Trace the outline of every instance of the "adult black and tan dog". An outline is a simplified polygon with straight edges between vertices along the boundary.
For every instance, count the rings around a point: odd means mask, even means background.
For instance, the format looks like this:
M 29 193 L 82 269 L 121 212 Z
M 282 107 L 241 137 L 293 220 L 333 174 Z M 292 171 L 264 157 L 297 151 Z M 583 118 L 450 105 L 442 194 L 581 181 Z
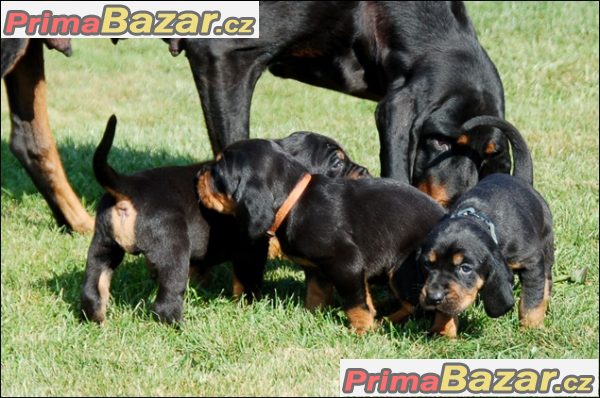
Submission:
M 156 168 L 128 176 L 117 174 L 107 162 L 116 127 L 116 116 L 109 119 L 103 138 L 94 155 L 94 170 L 97 180 L 107 191 L 99 203 L 94 236 L 89 248 L 81 303 L 84 317 L 101 323 L 104 319 L 112 272 L 121 262 L 125 252 L 144 255 L 159 284 L 158 294 L 154 306 L 154 311 L 162 321 L 171 322 L 181 319 L 183 295 L 191 267 L 206 273 L 206 267 L 232 260 L 234 267 L 234 297 L 246 293 L 250 298 L 259 294 L 268 246 L 267 239 L 252 241 L 247 238 L 233 217 L 217 213 L 200 205 L 194 184 L 197 172 L 208 162 L 187 166 Z M 315 133 L 298 132 L 273 142 L 290 153 L 312 172 L 342 178 L 360 178 L 369 174 L 366 169 L 352 162 L 342 148 L 332 139 Z
M 344 308 L 352 326 L 360 334 L 373 327 L 375 312 L 369 291 L 368 279 L 380 276 L 390 276 L 418 245 L 445 212 L 433 199 L 412 186 L 389 179 L 332 179 L 322 175 L 310 175 L 307 169 L 273 142 L 255 139 L 237 142 L 227 147 L 213 164 L 208 164 L 199 174 L 198 191 L 200 199 L 207 208 L 235 216 L 246 229 L 250 239 L 260 239 L 268 235 L 276 238 L 284 254 L 307 271 L 307 298 L 305 303 L 308 308 L 314 308 L 330 302 L 333 286 L 342 298 Z
M 468 145 L 472 153 L 471 160 L 464 157 L 465 146 L 457 142 L 463 124 L 476 116 L 484 114 L 504 118 L 504 97 L 502 83 L 494 65 L 480 44 L 462 2 L 358 2 L 313 1 L 309 2 L 260 2 L 260 38 L 219 40 L 189 39 L 171 40 L 171 50 L 174 55 L 184 50 L 191 66 L 201 100 L 213 150 L 216 154 L 229 144 L 249 137 L 249 110 L 255 83 L 267 67 L 276 76 L 293 79 L 379 102 L 375 114 L 381 145 L 380 156 L 382 175 L 418 186 L 445 206 L 484 176 L 494 172 L 507 172 L 511 166 L 506 141 L 498 129 L 484 126 Z M 440 158 L 453 158 L 451 167 L 456 176 L 450 185 L 443 177 L 445 163 Z
M 255 83 L 267 68 L 276 76 L 293 79 L 378 102 L 375 116 L 380 139 L 381 175 L 412 183 L 446 206 L 483 176 L 495 172 L 507 172 L 510 163 L 506 143 L 497 129 L 484 127 L 471 143 L 469 151 L 476 166 L 463 156 L 466 148 L 455 140 L 461 135 L 460 126 L 474 116 L 485 115 L 504 117 L 504 97 L 502 83 L 494 65 L 480 44 L 462 2 L 340 2 L 336 1 L 276 2 L 260 2 L 260 39 L 170 39 L 171 53 L 176 55 L 185 50 L 200 97 L 214 155 L 230 143 L 249 137 L 249 111 Z M 93 222 L 70 187 L 56 151 L 47 119 L 42 39 L 2 39 L 2 72 L 7 84 L 7 92 L 12 115 L 11 148 L 51 207 L 58 222 L 81 232 L 92 230 Z M 65 41 L 57 48 L 70 51 L 69 39 L 55 39 Z M 447 183 L 448 170 L 452 170 L 453 179 Z
M 402 293 L 412 293 L 414 302 L 418 300 L 424 309 L 437 311 L 432 331 L 452 337 L 456 336 L 458 325 L 457 315 L 471 305 L 479 293 L 486 312 L 490 317 L 499 317 L 511 309 L 514 303 L 513 290 L 513 272 L 520 277 L 522 288 L 519 310 L 520 324 L 525 327 L 542 327 L 552 284 L 551 270 L 554 260 L 554 243 L 551 212 L 543 197 L 531 187 L 532 166 L 530 157 L 525 157 L 514 176 L 503 174 L 493 174 L 486 177 L 458 199 L 444 218 L 427 236 L 419 251 L 417 265 L 407 262 L 395 276 L 397 285 Z M 512 142 L 519 142 L 519 147 L 526 150 L 526 144 L 516 129 L 507 122 L 489 117 L 483 117 L 480 122 L 497 127 L 506 132 Z M 425 277 L 424 282 L 412 283 Z

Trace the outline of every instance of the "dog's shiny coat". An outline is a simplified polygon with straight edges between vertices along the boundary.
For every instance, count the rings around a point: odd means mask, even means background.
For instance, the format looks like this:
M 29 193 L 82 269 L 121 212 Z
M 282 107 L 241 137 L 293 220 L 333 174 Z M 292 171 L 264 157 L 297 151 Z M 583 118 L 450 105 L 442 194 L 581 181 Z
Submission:
M 338 291 L 352 326 L 360 334 L 373 327 L 375 311 L 369 292 L 368 279 L 382 275 L 389 276 L 405 260 L 445 212 L 434 200 L 410 185 L 384 179 L 336 180 L 315 174 L 275 233 L 284 254 L 305 268 L 307 276 L 307 308 L 314 308 L 330 302 L 333 286 Z M 230 209 L 245 227 L 250 238 L 261 239 L 273 225 L 276 214 L 307 170 L 275 144 L 265 140 L 248 140 L 229 145 L 216 162 L 205 167 L 199 176 L 199 195 L 206 207 Z
M 267 238 L 251 242 L 240 228 L 234 217 L 210 210 L 200 204 L 194 187 L 197 173 L 208 162 L 187 166 L 155 168 L 129 176 L 119 175 L 107 164 L 107 157 L 115 134 L 116 120 L 114 116 L 109 120 L 103 139 L 94 155 L 94 170 L 97 180 L 109 192 L 102 197 L 98 207 L 94 237 L 89 249 L 82 298 L 82 309 L 85 317 L 101 323 L 104 319 L 112 272 L 120 263 L 125 252 L 144 255 L 159 284 L 158 294 L 154 306 L 154 311 L 162 321 L 173 322 L 182 318 L 182 302 L 189 272 L 195 270 L 206 277 L 206 267 L 232 260 L 234 268 L 233 296 L 239 296 L 244 293 L 250 298 L 259 294 L 268 247 Z M 289 151 L 313 173 L 324 173 L 333 177 L 356 178 L 369 175 L 366 169 L 352 162 L 342 148 L 333 139 L 311 132 L 298 132 L 273 143 Z

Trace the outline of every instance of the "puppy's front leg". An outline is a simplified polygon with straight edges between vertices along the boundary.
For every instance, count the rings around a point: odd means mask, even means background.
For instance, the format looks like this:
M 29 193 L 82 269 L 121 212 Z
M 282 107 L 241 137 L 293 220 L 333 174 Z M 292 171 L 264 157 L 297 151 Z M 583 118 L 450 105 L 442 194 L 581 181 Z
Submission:
M 333 286 L 322 274 L 317 268 L 304 268 L 306 284 L 305 308 L 312 311 L 323 308 L 332 304 L 333 300 Z
M 344 274 L 338 276 L 334 284 L 340 295 L 344 301 L 344 309 L 349 319 L 353 329 L 359 334 L 363 334 L 367 331 L 374 328 L 375 324 L 374 320 L 376 312 L 373 305 L 368 284 L 363 271 L 345 270 Z
M 433 325 L 431 329 L 431 333 L 440 335 L 445 336 L 449 338 L 456 338 L 459 324 L 458 317 L 455 315 L 451 315 L 436 311 L 434 320 Z
M 240 249 L 233 260 L 234 271 L 232 292 L 235 299 L 239 299 L 242 295 L 246 294 L 246 299 L 250 302 L 255 299 L 260 299 L 265 266 L 267 257 L 269 243 L 268 239 L 260 239 L 254 242 L 244 242 L 243 249 Z

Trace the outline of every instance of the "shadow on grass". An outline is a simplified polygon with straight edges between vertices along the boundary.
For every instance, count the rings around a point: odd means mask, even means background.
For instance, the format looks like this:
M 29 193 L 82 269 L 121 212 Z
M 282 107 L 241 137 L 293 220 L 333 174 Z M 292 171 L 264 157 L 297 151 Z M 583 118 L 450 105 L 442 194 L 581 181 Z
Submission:
M 92 159 L 96 146 L 91 144 L 85 145 L 76 144 L 68 137 L 62 140 L 58 147 L 69 182 L 82 201 L 87 204 L 94 203 L 99 199 L 104 192 L 95 180 L 92 168 Z M 157 167 L 192 164 L 205 160 L 173 155 L 165 150 L 147 152 L 130 148 L 113 147 L 110 152 L 109 163 L 121 174 L 132 174 L 138 171 Z M 17 201 L 22 201 L 23 196 L 37 193 L 37 190 L 24 168 L 10 150 L 7 140 L 1 140 L 1 157 L 2 161 L 1 174 L 1 180 L 2 190 L 7 193 Z
M 136 308 L 142 305 L 145 312 L 150 315 L 158 287 L 145 264 L 143 256 L 127 256 L 119 267 L 114 272 L 110 287 L 111 297 L 111 306 L 132 309 Z M 76 270 L 63 273 L 46 280 L 43 287 L 50 290 L 53 294 L 59 296 L 67 305 L 76 318 L 81 318 L 80 297 L 85 274 L 84 270 Z M 200 297 L 202 302 L 209 302 L 223 298 L 232 300 L 232 268 L 229 263 L 224 263 L 211 268 L 211 282 L 206 286 L 200 286 L 190 281 L 189 288 L 195 290 L 195 296 Z M 303 307 L 304 283 L 292 277 L 285 277 L 265 281 L 262 289 L 263 295 L 262 300 L 269 300 L 274 306 L 277 301 Z M 270 262 L 266 266 L 266 272 L 272 271 L 276 268 L 294 267 L 283 262 Z

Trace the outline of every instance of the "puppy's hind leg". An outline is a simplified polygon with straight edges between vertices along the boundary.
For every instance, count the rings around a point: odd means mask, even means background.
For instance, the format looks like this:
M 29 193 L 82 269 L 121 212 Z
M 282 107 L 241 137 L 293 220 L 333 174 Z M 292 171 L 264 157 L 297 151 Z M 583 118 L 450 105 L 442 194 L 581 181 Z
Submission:
M 321 309 L 332 304 L 333 300 L 333 284 L 323 277 L 322 273 L 317 269 L 309 268 L 304 268 L 306 283 L 306 289 L 305 306 L 307 309 L 312 311 L 317 309 Z
M 89 248 L 82 294 L 81 299 L 81 307 L 83 315 L 86 319 L 100 323 L 104 321 L 109 294 L 109 289 L 113 271 L 121 262 L 125 253 L 122 248 L 109 238 L 97 231 L 94 236 L 90 248 Z
M 159 286 L 158 293 L 153 307 L 153 311 L 160 320 L 167 323 L 173 323 L 181 321 L 183 309 L 183 297 L 188 281 L 190 261 L 190 252 L 189 241 L 182 239 L 177 240 L 171 236 L 158 240 L 157 238 L 157 244 L 151 251 L 146 253 L 149 261 L 153 266 Z M 172 231 L 176 231 L 176 229 L 166 229 Z M 184 232 L 181 236 L 188 236 Z
M 529 267 L 527 266 L 520 270 L 519 276 L 522 284 L 522 290 L 519 305 L 519 317 L 521 326 L 528 328 L 538 328 L 543 327 L 544 320 L 552 285 L 551 275 L 545 275 L 543 260 L 541 260 Z

